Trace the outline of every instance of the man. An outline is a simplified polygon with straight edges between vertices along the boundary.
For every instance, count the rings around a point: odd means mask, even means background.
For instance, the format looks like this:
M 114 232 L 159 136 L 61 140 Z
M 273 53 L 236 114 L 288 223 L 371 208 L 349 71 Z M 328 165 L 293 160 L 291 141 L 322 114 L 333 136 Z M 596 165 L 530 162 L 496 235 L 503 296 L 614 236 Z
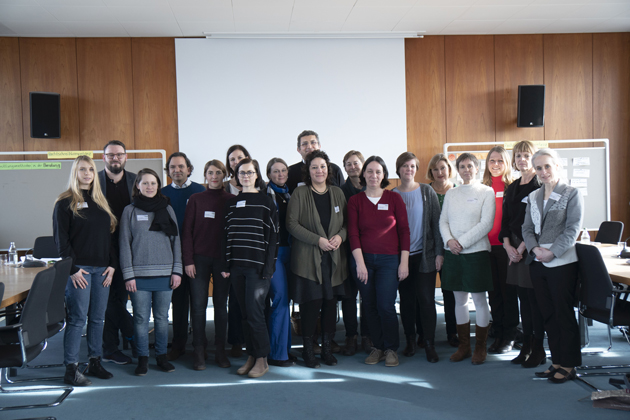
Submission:
M 132 362 L 131 358 L 121 352 L 118 347 L 119 343 L 118 330 L 128 340 L 132 341 L 134 333 L 132 317 L 126 309 L 128 294 L 125 285 L 119 265 L 115 269 L 112 283 L 110 289 L 109 298 L 106 311 L 103 335 L 103 361 L 119 364 L 128 364 Z M 105 169 L 99 172 L 99 179 L 102 190 L 114 215 L 120 221 L 124 208 L 132 202 L 131 197 L 136 174 L 124 170 L 127 158 L 126 147 L 121 141 L 113 140 L 106 144 L 104 148 L 103 159 L 105 163 Z M 115 246 L 116 252 L 118 252 L 119 235 L 119 223 L 113 235 L 112 240 Z
M 194 168 L 186 153 L 177 152 L 170 155 L 166 164 L 166 169 L 171 180 L 171 184 L 162 188 L 162 193 L 170 199 L 170 204 L 176 215 L 180 238 L 182 234 L 185 211 L 188 200 L 193 194 L 202 192 L 206 189 L 200 184 L 192 182 L 189 178 Z M 173 336 L 172 345 L 168 355 L 169 360 L 175 360 L 185 353 L 187 338 L 190 303 L 190 278 L 184 273 L 179 287 L 173 290 L 172 296 L 173 326 Z
M 305 157 L 313 151 L 320 150 L 321 146 L 319 141 L 319 137 L 317 133 L 311 130 L 305 130 L 298 135 L 297 144 L 297 150 L 302 157 L 302 161 L 295 164 L 289 167 L 287 184 L 290 194 L 299 186 L 304 184 L 302 177 Z M 329 169 L 333 171 L 333 177 L 332 184 L 339 187 L 345 182 L 340 168 L 332 162 Z

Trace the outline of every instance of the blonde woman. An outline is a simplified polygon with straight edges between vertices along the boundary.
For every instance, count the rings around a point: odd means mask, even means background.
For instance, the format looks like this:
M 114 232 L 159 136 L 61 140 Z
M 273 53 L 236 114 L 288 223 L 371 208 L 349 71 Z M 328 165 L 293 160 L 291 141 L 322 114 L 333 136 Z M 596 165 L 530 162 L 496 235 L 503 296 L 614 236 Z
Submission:
M 101 190 L 93 160 L 86 156 L 78 156 L 73 163 L 67 189 L 56 199 L 53 216 L 53 232 L 59 255 L 63 258 L 72 257 L 72 266 L 66 289 L 67 324 L 64 336 L 64 363 L 67 367 L 63 382 L 76 386 L 86 386 L 92 383 L 77 369 L 83 327 L 88 321 L 87 338 L 89 363 L 86 374 L 103 379 L 108 379 L 114 376 L 101 367 L 103 327 L 110 286 L 116 264 L 116 258 L 110 234 L 115 230 L 117 222 Z
M 489 300 L 493 322 L 492 327 L 495 340 L 488 348 L 488 352 L 501 354 L 511 351 L 514 345 L 517 327 L 519 322 L 518 304 L 516 287 L 507 284 L 507 278 L 508 256 L 499 237 L 503 212 L 503 199 L 505 191 L 512 182 L 511 167 L 511 160 L 506 150 L 500 146 L 495 146 L 488 153 L 486 159 L 486 165 L 483 177 L 483 184 L 493 188 L 495 198 L 496 210 L 492 229 L 488 235 L 491 247 L 490 258 L 492 272 L 493 290 L 489 292 Z

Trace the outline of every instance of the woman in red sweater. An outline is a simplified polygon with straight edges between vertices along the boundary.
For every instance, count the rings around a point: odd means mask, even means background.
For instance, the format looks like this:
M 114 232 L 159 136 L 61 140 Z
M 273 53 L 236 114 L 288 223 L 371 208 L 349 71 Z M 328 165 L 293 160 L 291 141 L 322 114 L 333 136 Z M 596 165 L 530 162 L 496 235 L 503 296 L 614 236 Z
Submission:
M 491 246 L 490 258 L 493 281 L 493 290 L 489 292 L 489 300 L 492 317 L 492 329 L 495 339 L 487 351 L 493 353 L 506 353 L 512 350 L 519 321 L 519 316 L 517 296 L 517 291 L 515 287 L 507 284 L 507 269 L 509 262 L 506 250 L 503 247 L 503 242 L 498 238 L 501 228 L 504 192 L 512 182 L 511 165 L 510 156 L 502 146 L 495 146 L 488 153 L 486 159 L 486 165 L 483 177 L 483 183 L 493 188 L 495 194 L 496 208 L 493 226 L 488 236 Z
M 387 168 L 381 157 L 371 156 L 364 164 L 360 177 L 361 184 L 366 186 L 366 190 L 351 197 L 348 206 L 348 230 L 351 249 L 356 265 L 358 284 L 365 308 L 370 332 L 374 347 L 365 361 L 366 364 L 376 364 L 385 359 L 385 366 L 395 366 L 399 364 L 397 352 L 399 345 L 399 328 L 395 305 L 399 280 L 404 280 L 409 274 L 408 266 L 410 243 L 410 233 L 405 205 L 400 194 L 384 189 L 389 185 Z

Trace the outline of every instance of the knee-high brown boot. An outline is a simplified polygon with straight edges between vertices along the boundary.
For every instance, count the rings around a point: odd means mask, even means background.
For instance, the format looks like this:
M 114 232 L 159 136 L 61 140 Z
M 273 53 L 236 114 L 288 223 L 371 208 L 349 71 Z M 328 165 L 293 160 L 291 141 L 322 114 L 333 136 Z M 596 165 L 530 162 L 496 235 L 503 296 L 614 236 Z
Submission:
M 484 327 L 477 326 L 475 331 L 476 335 L 476 340 L 474 353 L 471 360 L 472 364 L 477 365 L 483 364 L 485 362 L 487 355 L 487 347 L 486 347 L 489 328 L 488 326 Z
M 457 332 L 459 340 L 459 344 L 458 349 L 449 359 L 453 362 L 458 362 L 463 360 L 466 358 L 471 357 L 470 334 L 470 322 L 464 324 L 457 324 Z

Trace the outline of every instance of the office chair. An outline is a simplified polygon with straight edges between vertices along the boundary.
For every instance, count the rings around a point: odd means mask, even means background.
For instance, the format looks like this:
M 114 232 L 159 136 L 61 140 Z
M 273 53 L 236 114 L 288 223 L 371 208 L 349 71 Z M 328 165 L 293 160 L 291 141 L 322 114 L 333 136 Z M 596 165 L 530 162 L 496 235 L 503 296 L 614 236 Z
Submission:
M 601 223 L 597 234 L 595 240 L 595 242 L 610 244 L 616 244 L 621 241 L 624 226 L 623 222 L 617 221 L 606 221 Z
M 0 302 L 2 301 L 4 293 L 5 288 L 5 284 L 2 282 L 0 282 Z
M 59 258 L 57 247 L 53 237 L 51 236 L 45 236 L 36 238 L 33 248 L 33 258 L 39 259 L 44 258 Z

